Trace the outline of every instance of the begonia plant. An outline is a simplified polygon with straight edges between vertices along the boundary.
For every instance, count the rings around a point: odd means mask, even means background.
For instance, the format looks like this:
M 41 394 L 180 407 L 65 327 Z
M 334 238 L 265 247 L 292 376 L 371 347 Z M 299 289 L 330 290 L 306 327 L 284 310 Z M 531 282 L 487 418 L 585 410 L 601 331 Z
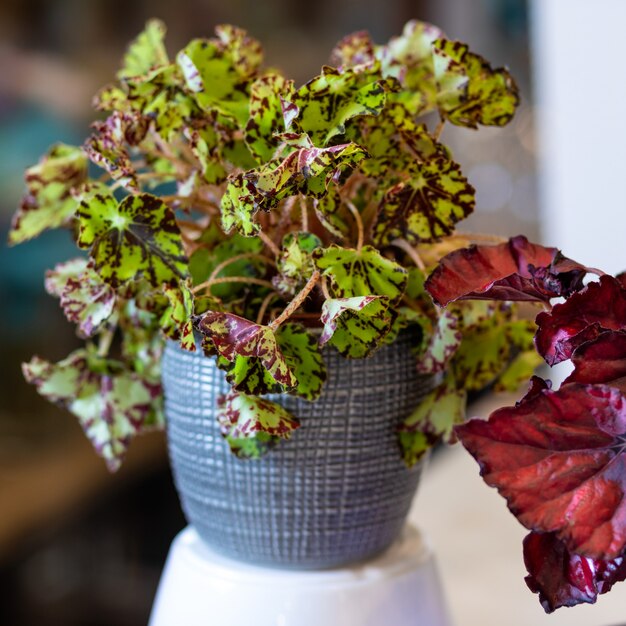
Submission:
M 325 384 L 324 350 L 336 350 L 347 359 L 363 359 L 408 331 L 414 339 L 417 373 L 438 375 L 441 383 L 398 428 L 398 452 L 409 466 L 417 463 L 436 442 L 458 438 L 481 463 L 484 480 L 500 489 L 513 513 L 532 531 L 524 545 L 530 588 L 538 592 L 546 609 L 593 599 L 625 575 L 626 517 L 622 503 L 626 483 L 624 461 L 626 349 L 625 280 L 605 276 L 584 287 L 586 268 L 520 236 L 497 245 L 465 248 L 477 237 L 455 233 L 456 224 L 474 210 L 476 193 L 440 136 L 445 124 L 470 128 L 505 125 L 513 117 L 520 98 L 512 77 L 431 25 L 411 20 L 401 35 L 380 46 L 362 31 L 340 40 L 320 74 L 299 87 L 274 68 L 265 67 L 259 42 L 234 26 L 217 26 L 214 38 L 193 40 L 172 59 L 164 46 L 164 24 L 154 19 L 129 47 L 115 82 L 99 91 L 93 104 L 103 114 L 83 146 L 56 145 L 26 173 L 27 191 L 8 238 L 15 245 L 52 228 L 68 228 L 81 252 L 48 272 L 44 283 L 86 344 L 56 364 L 34 357 L 22 370 L 42 395 L 72 412 L 110 469 L 117 469 L 133 436 L 163 424 L 160 360 L 165 341 L 176 341 L 184 351 L 203 350 L 223 371 L 232 389 L 219 400 L 218 421 L 227 446 L 245 462 L 253 462 L 305 424 L 268 394 L 292 394 L 314 403 Z M 530 391 L 516 408 L 499 410 L 489 421 L 465 421 L 466 394 L 490 386 L 513 390 L 532 375 L 542 356 L 551 364 L 570 357 L 576 370 L 559 391 L 535 377 Z M 534 322 L 518 315 L 513 300 L 536 302 L 545 309 Z M 556 296 L 567 300 L 549 308 Z

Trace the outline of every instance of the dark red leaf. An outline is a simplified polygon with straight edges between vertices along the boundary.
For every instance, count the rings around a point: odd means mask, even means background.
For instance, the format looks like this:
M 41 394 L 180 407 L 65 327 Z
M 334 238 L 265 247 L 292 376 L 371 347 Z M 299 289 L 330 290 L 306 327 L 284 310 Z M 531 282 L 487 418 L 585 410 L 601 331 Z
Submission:
M 615 278 L 605 275 L 597 282 L 591 283 L 579 292 L 572 295 L 564 303 L 555 305 L 550 313 L 542 312 L 536 318 L 538 329 L 535 339 L 537 350 L 545 359 L 548 364 L 553 365 L 569 358 L 577 347 L 588 341 L 595 340 L 603 331 L 610 330 L 618 331 L 626 328 L 626 291 Z
M 548 302 L 553 297 L 567 295 L 582 288 L 582 280 L 588 269 L 562 256 L 558 250 L 531 243 L 524 236 L 517 236 L 502 244 L 476 246 L 454 251 L 442 259 L 426 282 L 425 287 L 437 303 L 443 306 L 457 299 L 480 299 Z
M 583 344 L 575 350 L 572 356 L 572 361 L 575 367 L 573 373 L 566 379 L 565 383 L 575 382 L 584 383 L 598 383 L 611 384 L 615 381 L 626 377 L 626 331 L 605 331 L 594 340 Z
M 572 606 L 582 603 L 594 603 L 598 595 L 608 592 L 614 583 L 626 580 L 626 560 L 623 555 L 615 559 L 605 560 L 593 559 L 569 552 L 565 544 L 558 539 L 554 533 L 539 533 L 531 532 L 524 540 L 523 544 L 525 564 L 529 574 L 525 579 L 531 591 L 539 594 L 539 599 L 546 612 L 550 613 L 563 606 Z
M 622 287 L 626 289 L 626 271 L 622 272 L 616 276 L 616 278 Z
M 455 429 L 457 435 L 469 452 L 478 460 L 484 480 L 499 490 L 514 515 L 529 529 L 544 532 L 555 532 L 571 551 L 595 558 L 615 558 L 623 552 L 626 544 L 626 396 L 616 388 L 603 385 L 584 385 L 573 382 L 556 391 L 544 390 L 530 395 L 516 406 L 501 409 L 493 413 L 488 421 L 473 420 Z

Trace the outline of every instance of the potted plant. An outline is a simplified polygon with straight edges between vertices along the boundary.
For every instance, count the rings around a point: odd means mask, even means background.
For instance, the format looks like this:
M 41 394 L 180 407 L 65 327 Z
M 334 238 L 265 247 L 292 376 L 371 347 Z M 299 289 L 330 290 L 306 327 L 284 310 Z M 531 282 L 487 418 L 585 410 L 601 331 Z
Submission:
M 599 359 L 598 350 L 622 345 L 622 318 L 589 314 L 595 287 L 582 287 L 585 268 L 523 238 L 459 251 L 475 237 L 455 234 L 455 224 L 474 210 L 474 190 L 439 137 L 445 123 L 469 127 L 507 124 L 520 100 L 513 80 L 505 69 L 495 69 L 463 44 L 449 41 L 435 26 L 413 21 L 386 45 L 375 45 L 364 31 L 341 40 L 321 73 L 299 88 L 276 70 L 263 68 L 260 44 L 240 28 L 220 26 L 214 38 L 193 40 L 171 60 L 165 48 L 163 24 L 152 20 L 127 51 L 117 82 L 99 91 L 94 106 L 107 114 L 82 147 L 57 145 L 26 174 L 27 194 L 14 219 L 10 243 L 24 242 L 48 228 L 68 227 L 84 254 L 47 272 L 46 284 L 86 344 L 55 365 L 36 357 L 23 366 L 26 377 L 42 395 L 72 411 L 111 470 L 116 470 L 133 435 L 167 422 L 170 457 L 186 514 L 205 540 L 232 556 L 276 565 L 326 567 L 368 557 L 388 547 L 401 529 L 419 478 L 420 461 L 434 443 L 457 435 L 482 464 L 485 478 L 500 489 L 521 521 L 535 531 L 525 546 L 532 584 L 550 608 L 576 599 L 589 600 L 622 576 L 620 534 L 607 541 L 620 514 L 607 518 L 603 544 L 571 541 L 562 523 L 538 521 L 525 492 L 520 496 L 498 469 L 504 443 L 480 429 L 496 429 L 505 418 L 498 414 L 485 424 L 463 424 L 466 393 L 490 385 L 514 389 L 541 360 L 533 348 L 534 323 L 518 316 L 513 299 L 549 302 L 554 295 L 571 299 L 538 317 L 540 355 L 572 356 L 579 370 Z M 618 391 L 606 391 L 614 404 L 588 407 L 603 434 L 589 435 L 605 455 L 619 457 Z M 533 379 L 532 391 L 514 412 L 543 415 L 535 405 L 562 394 Z M 587 577 L 555 579 L 547 568 L 573 564 L 577 558 Z M 602 276 L 600 286 L 614 289 L 611 306 L 620 298 L 623 280 Z M 521 468 L 530 456 L 524 443 L 516 443 Z M 440 122 L 430 129 L 420 118 L 437 111 Z M 608 382 L 577 379 L 563 389 L 584 389 L 579 385 Z M 523 482 L 531 492 L 538 474 L 527 471 Z M 582 526 L 598 519 L 581 511 Z M 553 491 L 572 485 L 565 479 Z M 566 428 L 562 440 L 574 442 Z

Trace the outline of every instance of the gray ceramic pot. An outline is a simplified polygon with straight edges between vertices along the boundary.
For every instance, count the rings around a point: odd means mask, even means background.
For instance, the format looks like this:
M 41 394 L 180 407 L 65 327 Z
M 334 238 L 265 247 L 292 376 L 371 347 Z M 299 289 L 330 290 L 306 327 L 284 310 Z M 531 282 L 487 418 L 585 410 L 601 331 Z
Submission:
M 215 416 L 216 399 L 230 388 L 211 358 L 183 351 L 174 343 L 168 342 L 163 361 L 163 369 L 169 448 L 174 477 L 187 518 L 207 544 L 228 557 L 261 565 L 298 568 L 329 568 L 368 558 L 386 549 L 401 531 L 420 477 L 421 467 L 407 469 L 401 461 L 395 429 L 434 385 L 434 378 L 417 376 L 414 355 L 410 352 L 411 336 L 403 335 L 392 345 L 383 347 L 365 360 L 346 360 L 333 349 L 323 349 L 329 375 L 320 399 L 313 403 L 289 396 L 272 396 L 301 420 L 301 427 L 260 460 L 242 461 L 232 455 L 220 433 Z

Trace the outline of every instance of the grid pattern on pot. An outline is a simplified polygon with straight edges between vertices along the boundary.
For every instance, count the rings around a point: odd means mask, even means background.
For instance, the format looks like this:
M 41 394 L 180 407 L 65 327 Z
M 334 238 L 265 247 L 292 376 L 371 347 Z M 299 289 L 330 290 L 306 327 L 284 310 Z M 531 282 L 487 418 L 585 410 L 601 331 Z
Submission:
M 394 428 L 433 386 L 432 377 L 417 377 L 409 336 L 402 336 L 395 344 L 381 348 L 370 359 L 349 361 L 330 350 L 323 351 L 328 370 L 328 380 L 320 398 L 314 404 L 291 396 L 272 396 L 301 420 L 302 426 L 261 460 L 243 461 L 233 457 L 221 435 L 215 417 L 216 399 L 230 387 L 212 359 L 180 350 L 173 342 L 168 344 L 163 364 L 169 446 L 174 476 L 187 517 L 208 545 L 228 556 L 257 564 L 305 568 L 333 567 L 366 558 L 384 550 L 400 532 L 420 477 L 420 468 L 406 469 L 400 457 Z

